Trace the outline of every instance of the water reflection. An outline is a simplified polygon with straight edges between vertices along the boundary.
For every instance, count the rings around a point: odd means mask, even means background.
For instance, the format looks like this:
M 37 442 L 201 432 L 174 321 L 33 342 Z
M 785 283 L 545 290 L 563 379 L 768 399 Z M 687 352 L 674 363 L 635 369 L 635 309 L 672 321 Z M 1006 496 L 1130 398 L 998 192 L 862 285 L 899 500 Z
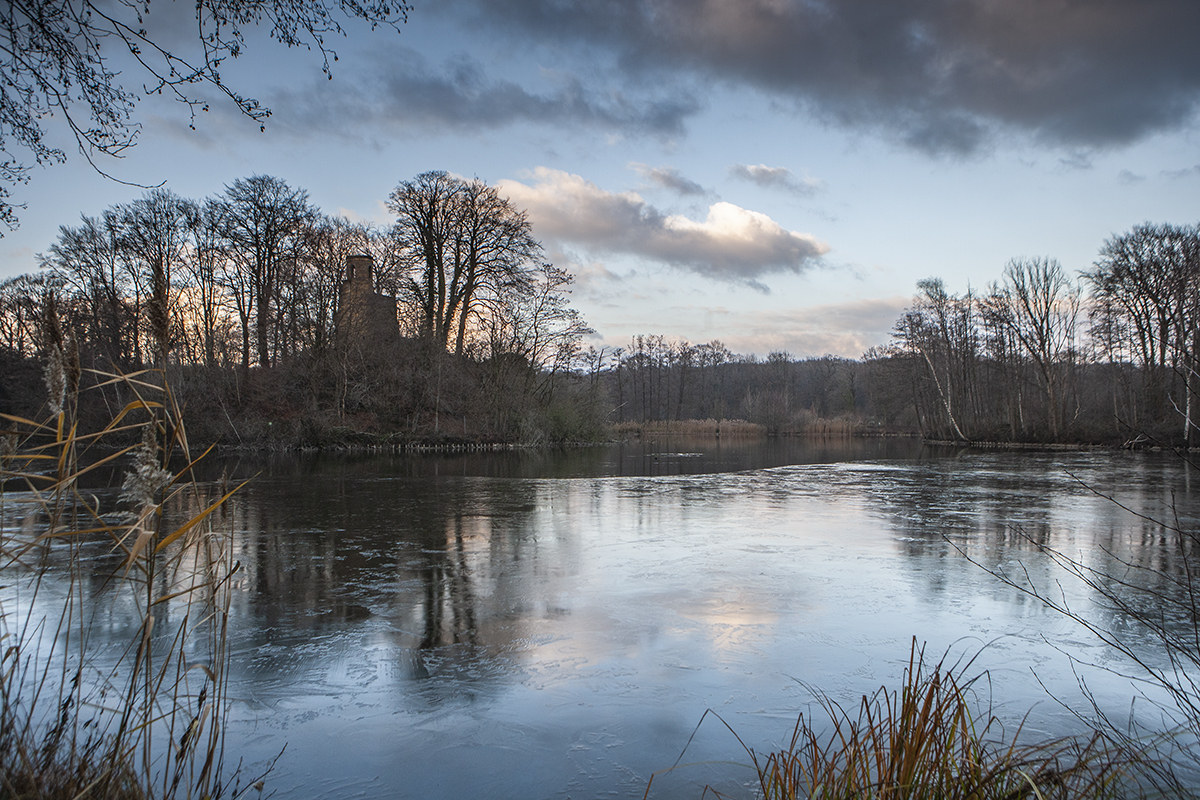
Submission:
M 717 438 L 671 435 L 637 439 L 606 445 L 556 448 L 521 448 L 491 452 L 452 452 L 409 454 L 386 454 L 319 452 L 270 456 L 232 455 L 211 458 L 201 465 L 203 473 L 214 480 L 223 469 L 231 475 L 242 477 L 261 473 L 300 480 L 307 475 L 323 475 L 335 472 L 372 479 L 385 475 L 410 478 L 432 477 L 559 478 L 692 475 L 741 471 L 790 465 L 888 459 L 911 459 L 942 456 L 948 449 L 926 445 L 913 438 L 860 438 L 830 439 L 795 437 Z
M 760 749 L 787 738 L 796 714 L 811 703 L 804 683 L 848 701 L 900 675 L 912 635 L 930 642 L 930 653 L 999 639 L 983 656 L 1004 714 L 1017 721 L 1041 701 L 1028 729 L 1059 733 L 1072 725 L 1071 713 L 1045 699 L 1030 670 L 1068 702 L 1077 689 L 1065 653 L 1097 663 L 1109 658 L 1104 649 L 1038 603 L 1004 586 L 964 557 L 993 570 L 1021 570 L 1046 587 L 1059 578 L 1044 548 L 1082 555 L 1100 569 L 1120 558 L 1153 591 L 1174 592 L 1195 554 L 1176 546 L 1166 531 L 1096 493 L 1111 494 L 1142 515 L 1177 513 L 1186 526 L 1195 524 L 1200 504 L 1185 465 L 1153 454 L 1099 453 L 1027 454 L 923 451 L 911 442 L 852 442 L 841 452 L 830 446 L 749 445 L 650 441 L 610 449 L 420 458 L 311 457 L 220 464 L 234 475 L 260 473 L 232 502 L 228 516 L 242 568 L 236 605 L 234 694 L 242 699 L 239 746 L 248 760 L 268 758 L 289 743 L 274 784 L 281 797 L 303 798 L 334 791 L 370 797 L 464 795 L 510 797 L 641 796 L 648 775 L 673 763 L 706 708 L 718 710 L 747 742 Z M 744 775 L 705 771 L 676 775 L 655 796 L 696 797 L 707 780 L 735 790 Z M 1081 585 L 1063 587 L 1072 606 L 1102 625 L 1120 626 L 1123 617 Z M 688 754 L 695 761 L 736 757 L 738 742 L 718 731 L 705 731 Z M 1100 674 L 1092 687 L 1116 706 L 1128 706 L 1129 685 Z

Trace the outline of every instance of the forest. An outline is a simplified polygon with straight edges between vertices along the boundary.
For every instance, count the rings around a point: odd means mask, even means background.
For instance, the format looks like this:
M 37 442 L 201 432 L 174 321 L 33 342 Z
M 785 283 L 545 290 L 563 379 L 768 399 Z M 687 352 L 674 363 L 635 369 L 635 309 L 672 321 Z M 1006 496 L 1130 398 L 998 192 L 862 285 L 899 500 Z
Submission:
M 963 442 L 1196 444 L 1197 362 L 1200 357 L 1200 227 L 1144 224 L 1105 240 L 1091 269 L 1072 276 L 1053 258 L 1013 258 L 984 290 L 953 295 L 937 277 L 922 281 L 887 343 L 856 358 L 734 354 L 719 341 L 695 344 L 663 334 L 638 335 L 620 349 L 590 345 L 591 330 L 570 302 L 571 274 L 546 262 L 526 215 L 486 183 L 429 171 L 397 185 L 386 203 L 396 222 L 385 230 L 324 214 L 284 180 L 260 175 L 234 181 L 219 195 L 196 202 L 159 188 L 61 230 L 39 259 L 39 271 L 0 282 L 0 412 L 34 418 L 74 389 L 83 389 L 78 414 L 99 421 L 128 401 L 108 376 L 160 369 L 183 407 L 194 439 L 236 447 L 275 448 L 432 444 L 589 442 L 689 421 L 743 420 L 764 434 L 897 434 Z M 395 300 L 397 338 L 369 342 L 339 334 L 337 323 L 347 260 L 357 254 L 373 258 L 372 291 Z

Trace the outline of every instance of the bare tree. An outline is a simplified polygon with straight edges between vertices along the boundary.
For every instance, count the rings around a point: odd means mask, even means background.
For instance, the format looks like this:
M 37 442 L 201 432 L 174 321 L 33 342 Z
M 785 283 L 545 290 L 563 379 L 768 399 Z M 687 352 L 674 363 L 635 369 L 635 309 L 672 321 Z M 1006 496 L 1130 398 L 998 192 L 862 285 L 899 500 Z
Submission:
M 274 311 L 286 271 L 294 268 L 301 251 L 305 232 L 316 218 L 317 210 L 309 205 L 306 191 L 291 188 L 284 180 L 268 176 L 257 175 L 246 179 L 239 179 L 227 188 L 221 200 L 224 232 L 237 275 L 234 280 L 245 303 L 239 310 L 242 319 L 244 344 L 243 367 L 249 367 L 249 323 L 252 310 L 258 364 L 264 367 L 271 367 Z
M 371 251 L 371 231 L 364 225 L 321 215 L 305 234 L 306 241 L 303 251 L 303 269 L 300 277 L 302 284 L 297 293 L 296 304 L 303 313 L 303 325 L 305 333 L 305 345 L 317 353 L 323 352 L 332 344 L 334 331 L 333 326 L 345 264 L 350 256 Z
M 146 316 L 148 332 L 156 350 L 155 358 L 160 366 L 165 365 L 176 333 L 182 330 L 172 284 L 172 272 L 177 265 L 185 260 L 185 255 L 191 244 L 191 233 L 196 226 L 198 211 L 196 204 L 163 189 L 154 189 L 130 204 L 116 207 L 113 212 L 119 250 L 131 274 L 145 276 L 138 282 L 150 287 Z
M 217 331 L 227 304 L 220 278 L 229 258 L 228 248 L 224 236 L 224 206 L 217 201 L 208 200 L 197 207 L 195 214 L 190 217 L 192 249 L 183 265 L 194 300 L 191 304 L 190 326 L 199 328 L 200 348 L 204 365 L 212 368 L 216 362 Z
M 67 291 L 82 300 L 87 309 L 83 317 L 85 327 L 80 331 L 81 337 L 113 364 L 125 367 L 137 358 L 137 322 L 135 310 L 128 305 L 133 286 L 122 261 L 115 217 L 110 211 L 99 218 L 83 217 L 80 227 L 61 226 L 57 240 L 39 260 L 40 266 L 60 276 Z
M 30 357 L 36 353 L 40 337 L 39 329 L 42 323 L 42 307 L 44 297 L 63 290 L 65 282 L 63 275 L 55 272 L 43 272 L 17 276 L 0 282 L 0 348 L 6 348 L 21 356 Z
M 917 403 L 928 408 L 934 406 L 940 407 L 954 437 L 968 442 L 969 421 L 976 416 L 976 381 L 979 350 L 978 330 L 976 326 L 974 296 L 970 293 L 961 298 L 947 293 L 941 279 L 928 279 L 918 282 L 919 295 L 913 308 L 908 310 L 898 323 L 893 334 L 902 351 L 919 356 L 926 366 L 936 394 L 936 402 Z M 941 422 L 933 423 L 937 415 L 926 413 L 929 431 L 943 430 Z
M 463 355 L 472 318 L 486 313 L 487 306 L 528 291 L 542 250 L 533 238 L 528 220 L 492 188 L 477 180 L 468 182 L 443 172 L 428 172 L 400 184 L 390 197 L 388 207 L 398 217 L 393 239 L 413 267 L 403 286 L 418 310 L 421 334 L 448 348 L 452 341 L 455 354 Z
M 463 354 L 468 322 L 489 297 L 496 303 L 528 295 L 538 300 L 532 313 L 547 323 L 566 306 L 555 303 L 571 280 L 569 275 L 548 265 L 542 267 L 542 286 L 535 286 L 535 273 L 542 246 L 532 237 L 531 228 L 524 213 L 515 209 L 491 187 L 478 180 L 463 184 L 459 195 L 454 252 L 455 273 L 461 276 L 456 306 L 452 300 L 446 312 L 457 321 L 454 350 L 457 356 Z M 549 329 L 554 326 L 535 324 L 534 328 Z
M 406 278 L 405 288 L 416 306 L 420 330 L 423 336 L 444 344 L 448 339 L 452 320 L 446 318 L 446 307 L 457 276 L 447 273 L 453 237 L 455 196 L 461 184 L 459 180 L 441 171 L 421 173 L 414 180 L 402 182 L 389 198 L 388 209 L 398 217 L 393 238 L 394 243 L 410 261 L 417 275 Z
M 1080 300 L 1079 287 L 1071 283 L 1057 260 L 1049 258 L 1017 258 L 1009 261 L 1005 268 L 1002 283 L 993 287 L 985 302 L 999 322 L 1032 360 L 1046 399 L 1046 418 L 1050 438 L 1058 438 L 1064 422 L 1067 364 L 1074 356 Z
M 569 305 L 568 291 L 574 278 L 565 270 L 545 263 L 533 279 L 530 290 L 507 295 L 490 316 L 488 322 L 488 337 L 489 355 L 516 355 L 537 369 L 544 378 L 571 368 L 579 357 L 582 337 L 594 332 L 586 324 L 577 310 Z
M 1166 409 L 1172 375 L 1178 375 L 1183 402 L 1174 403 L 1181 413 L 1188 446 L 1196 444 L 1197 389 L 1195 372 L 1200 365 L 1200 227 L 1144 224 L 1105 242 L 1094 270 L 1086 275 L 1098 299 L 1108 311 L 1108 326 L 1120 326 L 1132 334 L 1129 349 L 1135 353 L 1145 374 L 1146 402 L 1150 408 Z
M 354 19 L 398 30 L 410 7 L 402 0 L 295 0 L 285 3 L 262 0 L 198 0 L 194 3 L 196 44 L 191 54 L 172 50 L 149 33 L 145 18 L 151 11 L 151 0 L 108 2 L 96 0 L 8 0 L 0 4 L 0 131 L 0 184 L 0 222 L 13 227 L 17 221 L 8 186 L 29 180 L 28 156 L 38 165 L 65 161 L 65 152 L 48 141 L 40 119 L 51 114 L 65 121 L 80 152 L 95 167 L 95 154 L 118 156 L 135 144 L 140 129 L 133 112 L 140 93 L 124 88 L 109 59 L 124 50 L 141 71 L 140 83 L 145 94 L 170 94 L 189 107 L 193 123 L 197 109 L 208 110 L 207 102 L 191 92 L 196 84 L 209 84 L 249 117 L 262 123 L 271 113 L 256 100 L 240 94 L 222 79 L 221 66 L 227 58 L 238 56 L 246 46 L 244 30 L 266 24 L 273 39 L 287 46 L 318 50 L 326 74 L 336 53 L 327 45 L 328 36 L 344 35 L 340 19 Z

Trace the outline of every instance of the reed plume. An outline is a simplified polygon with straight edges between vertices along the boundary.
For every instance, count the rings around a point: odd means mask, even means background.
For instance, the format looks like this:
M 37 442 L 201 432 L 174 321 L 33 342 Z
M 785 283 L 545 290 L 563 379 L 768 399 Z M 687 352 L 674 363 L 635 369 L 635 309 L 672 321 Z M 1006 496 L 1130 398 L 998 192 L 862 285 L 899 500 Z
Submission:
M 0 720 L 0 798 L 233 798 L 255 786 L 257 779 L 243 781 L 240 768 L 226 769 L 224 751 L 229 653 L 227 642 L 232 579 L 237 570 L 230 534 L 213 523 L 236 489 L 214 489 L 195 480 L 181 412 L 161 369 L 128 374 L 92 373 L 96 390 L 116 384 L 132 399 L 98 430 L 82 431 L 72 416 L 80 383 L 70 341 L 54 322 L 46 324 L 48 415 L 42 422 L 4 415 L 0 440 Z M 96 640 L 91 620 L 115 605 L 134 609 L 133 638 L 115 655 Z M 82 489 L 80 478 L 101 466 L 128 464 L 117 507 Z M 120 562 L 98 577 L 95 566 L 115 552 Z M 182 515 L 183 524 L 168 525 L 169 518 Z

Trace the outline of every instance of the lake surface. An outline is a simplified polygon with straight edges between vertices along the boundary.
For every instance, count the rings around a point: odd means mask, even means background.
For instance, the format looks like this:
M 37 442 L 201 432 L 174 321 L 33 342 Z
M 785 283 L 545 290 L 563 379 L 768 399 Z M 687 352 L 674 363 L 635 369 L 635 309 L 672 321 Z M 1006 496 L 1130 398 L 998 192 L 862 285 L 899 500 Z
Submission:
M 1003 584 L 965 556 L 993 569 L 1024 569 L 1044 589 L 1061 577 L 1038 547 L 1047 544 L 1103 567 L 1106 551 L 1175 569 L 1162 529 L 1133 512 L 1197 523 L 1200 495 L 1196 472 L 1168 454 L 1113 452 L 1016 453 L 931 450 L 911 440 L 855 440 L 823 444 L 794 439 L 722 442 L 668 438 L 615 447 L 416 457 L 301 456 L 262 461 L 228 459 L 208 468 L 256 478 L 234 498 L 229 518 L 242 571 L 234 601 L 231 756 L 260 764 L 287 747 L 267 785 L 281 798 L 345 797 L 639 798 L 652 774 L 674 765 L 709 708 L 760 753 L 787 742 L 799 713 L 814 711 L 814 688 L 849 706 L 882 684 L 896 685 L 915 636 L 931 655 L 978 656 L 972 671 L 988 670 L 993 710 L 1014 726 L 1028 714 L 1027 733 L 1052 735 L 1079 729 L 1069 710 L 1085 710 L 1069 657 L 1116 670 L 1127 666 L 1080 627 Z M 753 774 L 734 734 L 711 716 L 701 726 L 682 761 L 704 763 L 655 777 L 651 798 L 699 797 L 705 784 L 746 797 Z M 1081 666 L 1096 694 L 1110 709 L 1127 710 L 1136 689 L 1109 671 Z M 1065 581 L 1061 590 L 1076 611 L 1106 626 L 1124 623 L 1084 587 Z M 1150 662 L 1162 656 L 1145 643 Z

